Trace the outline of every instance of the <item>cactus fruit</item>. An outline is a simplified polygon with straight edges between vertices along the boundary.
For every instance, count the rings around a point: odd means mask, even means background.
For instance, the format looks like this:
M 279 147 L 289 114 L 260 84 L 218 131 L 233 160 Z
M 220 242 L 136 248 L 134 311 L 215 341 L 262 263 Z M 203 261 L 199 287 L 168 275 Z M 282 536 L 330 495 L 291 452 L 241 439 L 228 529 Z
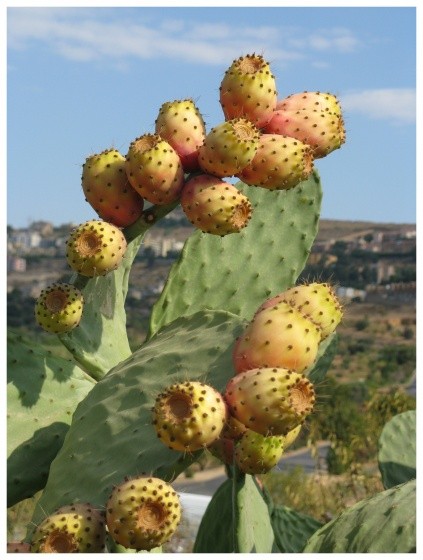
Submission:
M 59 508 L 36 527 L 31 540 L 31 553 L 93 553 L 104 552 L 106 535 L 105 519 L 104 512 L 95 509 L 92 505 L 85 503 L 76 503 Z
M 184 181 L 184 173 L 180 157 L 168 142 L 156 134 L 145 134 L 131 142 L 126 158 L 125 166 L 128 179 L 133 188 L 145 199 L 153 204 L 162 205 L 168 204 L 178 200 Z
M 23 542 L 8 542 L 7 545 L 7 553 L 30 553 L 30 547 L 29 543 Z
M 214 388 L 198 381 L 189 381 L 181 383 L 176 383 L 168 387 L 157 396 L 153 410 L 153 423 L 158 437 L 168 447 L 175 450 L 192 452 L 206 447 L 219 437 L 226 422 L 227 410 L 225 402 L 221 394 Z
M 265 436 L 248 429 L 235 445 L 234 456 L 236 464 L 241 471 L 248 474 L 263 474 L 268 472 L 277 465 L 284 451 L 284 436 Z
M 48 332 L 57 334 L 68 332 L 79 325 L 83 311 L 84 299 L 82 294 L 79 289 L 70 284 L 64 283 L 54 283 L 43 290 L 42 290 L 35 304 L 35 317 L 38 325 Z
M 220 86 L 220 101 L 226 120 L 243 117 L 251 121 L 260 129 L 267 124 L 271 118 L 277 102 L 277 95 L 275 79 L 268 64 L 261 55 L 252 54 L 241 57 L 233 61 L 232 65 L 226 71 Z
M 313 153 L 310 147 L 299 140 L 286 136 L 275 134 L 261 134 L 260 141 L 258 149 L 251 163 L 242 170 L 237 176 L 246 184 L 258 186 L 272 190 L 278 190 L 282 189 L 287 190 L 294 187 L 300 182 L 308 178 L 313 170 Z
M 339 101 L 335 95 L 327 92 L 310 92 L 304 91 L 304 92 L 292 94 L 285 98 L 277 101 L 276 110 L 291 111 L 295 111 L 304 110 L 311 111 L 315 110 L 328 112 L 341 117 L 342 112 Z
M 303 426 L 304 425 L 300 424 L 297 426 L 292 430 L 287 433 L 284 437 L 284 448 L 285 450 L 295 442 L 299 435 Z
M 229 177 L 237 174 L 251 162 L 259 146 L 259 131 L 251 122 L 243 118 L 236 118 L 219 124 L 210 131 L 205 138 L 203 145 L 199 149 L 199 165 L 204 172 L 220 177 Z
M 131 225 L 140 217 L 143 210 L 144 200 L 129 184 L 125 169 L 125 157 L 115 149 L 110 149 L 88 157 L 83 165 L 82 179 L 82 187 L 87 201 L 97 213 L 101 219 L 114 224 L 119 227 L 125 227 Z
M 198 150 L 203 143 L 206 135 L 205 124 L 201 114 L 192 99 L 185 99 L 164 103 L 160 108 L 158 116 L 155 122 L 155 130 L 158 135 L 169 143 L 179 156 L 185 172 L 191 172 L 198 169 Z
M 176 530 L 181 518 L 181 505 L 177 494 L 171 486 L 161 479 L 152 477 L 138 477 L 124 482 L 114 488 L 106 504 L 106 517 L 107 525 L 110 535 L 115 542 L 127 548 L 148 551 L 168 541 Z
M 313 283 L 295 286 L 264 302 L 257 312 L 259 312 L 267 308 L 273 307 L 281 302 L 285 302 L 302 313 L 305 316 L 311 318 L 314 323 L 321 329 L 321 339 L 323 340 L 333 333 L 343 317 L 343 312 L 342 307 L 331 285 L 327 283 L 323 283 L 313 282 Z
M 321 330 L 312 320 L 284 301 L 280 301 L 277 305 L 263 309 L 256 314 L 243 333 L 236 341 L 233 352 L 233 358 L 234 368 L 237 373 L 260 367 L 280 367 L 294 370 L 301 373 L 315 361 L 321 339 Z
M 72 231 L 67 243 L 67 248 L 66 255 L 69 266 L 75 271 L 84 276 L 91 277 L 102 276 L 113 270 L 117 269 L 123 259 L 127 246 L 126 240 L 121 230 L 112 224 L 104 221 L 96 220 L 91 220 L 80 225 Z
M 248 224 L 252 213 L 252 206 L 248 198 L 234 186 L 211 175 L 201 174 L 193 177 L 185 183 L 181 196 L 181 205 L 184 212 L 193 225 L 197 228 L 206 233 L 223 236 L 232 233 L 237 233 Z
M 268 134 L 277 134 L 289 136 L 301 141 L 311 146 L 314 158 L 321 158 L 326 156 L 333 151 L 340 148 L 345 141 L 345 131 L 343 118 L 339 115 L 324 111 L 312 110 L 313 111 L 305 110 L 292 111 L 284 110 L 276 110 L 273 115 L 271 121 L 264 127 L 264 132 Z
M 301 374 L 284 368 L 257 368 L 239 374 L 229 380 L 224 395 L 231 414 L 248 428 L 263 435 L 285 435 L 302 423 L 313 408 L 315 400 L 315 396 L 313 384 Z

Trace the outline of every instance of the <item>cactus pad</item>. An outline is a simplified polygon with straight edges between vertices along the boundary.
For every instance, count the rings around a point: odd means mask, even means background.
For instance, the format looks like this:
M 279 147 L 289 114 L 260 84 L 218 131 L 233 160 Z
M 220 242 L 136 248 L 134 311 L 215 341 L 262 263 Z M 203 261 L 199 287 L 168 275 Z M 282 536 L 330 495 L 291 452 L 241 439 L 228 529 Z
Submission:
M 202 309 L 223 309 L 250 320 L 260 304 L 268 298 L 292 286 L 302 270 L 307 259 L 318 228 L 321 198 L 321 187 L 318 172 L 313 172 L 309 179 L 288 191 L 270 192 L 266 190 L 237 183 L 236 187 L 248 197 L 254 208 L 248 226 L 238 234 L 222 238 L 198 232 L 194 233 L 186 242 L 180 259 L 172 267 L 165 288 L 153 309 L 150 327 L 150 336 L 179 316 L 190 315 Z M 255 250 L 260 246 L 264 250 Z
M 416 477 L 416 411 L 412 410 L 394 416 L 383 428 L 379 441 L 378 461 L 383 483 L 385 488 L 389 488 L 407 481 Z

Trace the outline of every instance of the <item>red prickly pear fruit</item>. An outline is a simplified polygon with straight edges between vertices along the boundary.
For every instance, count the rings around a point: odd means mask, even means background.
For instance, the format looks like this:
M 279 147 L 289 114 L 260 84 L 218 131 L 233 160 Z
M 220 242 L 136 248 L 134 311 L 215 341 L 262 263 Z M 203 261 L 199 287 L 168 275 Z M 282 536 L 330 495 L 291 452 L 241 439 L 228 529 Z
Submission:
M 257 368 L 238 374 L 229 380 L 224 395 L 231 414 L 251 430 L 265 436 L 272 435 L 286 435 L 304 421 L 314 407 L 315 395 L 313 384 L 301 374 L 284 368 Z
M 227 414 L 227 407 L 221 394 L 213 387 L 197 381 L 189 381 L 181 383 L 177 383 L 170 386 L 157 396 L 153 409 L 153 423 L 158 437 L 165 445 L 171 449 L 190 452 L 205 448 L 219 437 L 226 422 Z
M 124 235 L 120 229 L 114 225 L 104 221 L 96 220 L 91 220 L 80 225 L 72 231 L 67 243 L 66 255 L 69 266 L 75 271 L 84 276 L 91 277 L 102 276 L 117 268 L 120 264 L 124 256 L 127 247 L 127 243 Z
M 234 439 L 220 437 L 211 444 L 207 448 L 212 455 L 218 459 L 223 463 L 227 465 L 232 465 L 234 461 L 235 441 Z
M 144 199 L 153 204 L 160 205 L 169 204 L 178 200 L 184 183 L 184 173 L 180 157 L 170 144 L 157 134 L 146 134 L 131 142 L 126 158 L 125 166 L 128 179 L 131 185 Z
M 30 553 L 30 544 L 25 542 L 7 542 L 7 553 Z
M 277 465 L 284 452 L 284 446 L 285 440 L 284 436 L 265 436 L 251 430 L 247 430 L 242 436 L 240 440 L 236 442 L 234 452 L 235 461 L 239 469 L 246 474 L 264 474 L 268 472 Z
M 153 477 L 139 477 L 124 481 L 120 486 L 114 487 L 106 505 L 106 520 L 110 536 L 117 543 L 127 548 L 148 551 L 168 541 L 176 531 L 181 518 L 181 506 L 179 498 L 173 487 L 161 479 Z
M 106 532 L 105 513 L 89 504 L 83 503 L 76 503 L 59 508 L 36 527 L 31 539 L 31 553 L 96 553 L 105 551 Z
M 178 154 L 185 172 L 191 172 L 199 169 L 198 158 L 198 150 L 203 143 L 206 135 L 205 123 L 201 114 L 191 98 L 183 100 L 176 100 L 172 102 L 167 102 L 162 105 L 155 123 L 155 130 L 158 135 L 169 143 Z
M 78 326 L 82 316 L 84 301 L 83 294 L 71 284 L 63 283 L 55 283 L 42 290 L 35 304 L 35 317 L 39 326 L 48 332 L 57 334 L 68 332 Z
M 226 120 L 242 117 L 251 121 L 260 129 L 269 122 L 276 107 L 277 99 L 276 82 L 269 65 L 261 55 L 249 54 L 233 61 L 232 65 L 226 71 L 220 86 L 220 101 Z
M 316 325 L 321 329 L 321 338 L 323 340 L 333 333 L 343 317 L 343 309 L 331 285 L 327 283 L 319 283 L 315 282 L 313 283 L 295 286 L 264 302 L 261 306 L 258 311 L 259 312 L 267 308 L 273 307 L 281 302 L 285 302 L 306 316 L 311 318 Z
M 203 174 L 189 179 L 184 185 L 181 196 L 181 205 L 184 212 L 193 225 L 197 228 L 206 233 L 222 236 L 232 233 L 237 233 L 248 224 L 252 214 L 252 206 L 247 197 L 234 186 L 214 176 Z
M 199 149 L 199 164 L 202 170 L 207 173 L 219 177 L 229 177 L 237 174 L 251 162 L 259 146 L 259 131 L 251 122 L 243 118 L 238 118 L 221 123 L 212 129 L 207 135 L 202 146 Z
M 300 110 L 296 111 L 280 110 L 276 110 L 271 120 L 264 129 L 264 132 L 268 134 L 278 134 L 293 137 L 312 147 L 314 159 L 323 158 L 333 151 L 340 148 L 345 141 L 345 130 L 342 116 L 325 111 L 313 110 Z
M 335 95 L 327 92 L 311 92 L 306 91 L 298 93 L 292 94 L 285 98 L 277 101 L 276 110 L 291 111 L 297 111 L 302 110 L 313 111 L 313 110 L 329 112 L 340 117 L 342 113 L 341 107 L 339 101 Z
M 260 367 L 275 367 L 291 369 L 301 373 L 315 362 L 321 337 L 321 330 L 312 320 L 285 302 L 281 301 L 276 305 L 257 312 L 242 335 L 237 339 L 233 352 L 233 364 L 237 373 Z
M 144 200 L 129 184 L 125 169 L 125 157 L 113 148 L 88 157 L 83 165 L 82 179 L 82 187 L 87 201 L 102 219 L 114 224 L 119 227 L 125 227 L 131 225 L 140 217 L 143 210 Z
M 260 143 L 257 151 L 251 163 L 236 176 L 244 182 L 249 185 L 262 187 L 271 190 L 287 190 L 293 188 L 300 182 L 308 178 L 313 170 L 313 154 L 310 146 L 294 138 L 276 134 L 262 134 L 260 138 Z

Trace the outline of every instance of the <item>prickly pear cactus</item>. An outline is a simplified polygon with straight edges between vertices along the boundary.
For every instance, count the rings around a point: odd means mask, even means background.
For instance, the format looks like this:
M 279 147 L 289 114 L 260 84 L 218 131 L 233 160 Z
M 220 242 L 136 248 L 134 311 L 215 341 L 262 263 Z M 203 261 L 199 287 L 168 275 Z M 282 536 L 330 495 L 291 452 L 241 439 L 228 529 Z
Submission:
M 407 481 L 416 477 L 416 411 L 412 410 L 396 415 L 384 426 L 379 440 L 378 461 L 384 487 L 387 489 Z
M 318 232 L 322 191 L 318 170 L 314 166 L 314 156 L 322 157 L 318 138 L 312 148 L 296 139 L 282 135 L 257 158 L 261 138 L 277 107 L 275 79 L 263 57 L 249 54 L 235 61 L 222 80 L 219 97 L 226 122 L 207 132 L 199 109 L 182 100 L 162 105 L 154 131 L 141 133 L 129 146 L 126 157 L 118 156 L 118 174 L 123 173 L 122 192 L 134 188 L 138 218 L 121 221 L 120 212 L 109 212 L 111 201 L 120 208 L 119 187 L 102 183 L 97 172 L 87 186 L 87 173 L 83 174 L 83 189 L 96 187 L 86 199 L 96 213 L 101 198 L 101 219 L 82 225 L 83 243 L 76 228 L 68 240 L 68 265 L 74 272 L 69 282 L 82 293 L 84 305 L 81 320 L 57 337 L 73 357 L 70 362 L 53 357 L 12 336 L 9 341 L 9 500 L 13 504 L 43 488 L 26 539 L 31 543 L 32 528 L 46 522 L 45 518 L 70 504 L 88 503 L 96 510 L 108 514 L 107 552 L 132 552 L 143 547 L 157 553 L 168 534 L 152 497 L 155 491 L 137 487 L 137 508 L 132 508 L 127 540 L 114 539 L 111 527 L 123 520 L 120 514 L 112 521 L 108 499 L 140 477 L 159 481 L 160 492 L 217 440 L 227 426 L 230 408 L 238 409 L 235 394 L 228 403 L 224 393 L 237 373 L 234 357 L 235 344 L 263 303 L 296 285 Z M 201 524 L 195 546 L 195 552 L 298 552 L 316 525 L 310 519 L 283 508 L 270 508 L 257 481 L 236 464 L 226 465 L 228 476 L 213 498 Z M 179 260 L 172 266 L 164 290 L 153 307 L 146 341 L 136 351 L 131 349 L 127 335 L 125 305 L 132 265 L 147 231 L 179 205 L 196 228 L 186 242 Z M 299 354 L 292 364 L 302 364 L 300 372 L 285 369 L 278 360 L 270 366 L 285 372 L 283 397 L 287 410 L 296 407 L 282 433 L 297 429 L 312 410 L 314 399 L 313 384 L 322 382 L 336 348 L 336 332 L 317 339 L 311 360 L 301 360 L 300 352 L 310 352 L 309 345 L 294 345 L 289 338 L 286 351 Z M 181 434 L 170 429 L 167 415 L 160 422 L 153 408 L 173 386 L 186 387 L 172 403 Z M 302 333 L 316 326 L 313 316 L 300 304 L 293 315 L 304 325 Z M 161 527 L 159 540 L 136 541 L 133 532 L 142 528 L 150 535 L 153 526 Z M 244 396 L 258 401 L 263 393 L 272 401 L 272 374 L 262 392 Z M 217 176 L 210 181 L 213 193 L 205 196 L 203 183 L 210 172 Z M 313 116 L 326 119 L 325 108 L 312 108 Z M 273 429 L 261 419 L 262 438 Z M 242 180 L 226 189 L 225 176 Z M 205 385 L 211 387 L 215 401 L 207 402 Z M 245 423 L 255 426 L 254 412 L 245 416 Z M 259 173 L 260 184 L 242 178 Z M 199 195 L 186 189 L 200 183 Z M 231 118 L 238 123 L 235 132 L 229 131 Z M 307 107 L 300 109 L 302 120 L 307 121 Z M 283 327 L 298 332 L 290 320 Z M 110 168 L 102 174 L 110 184 Z M 269 368 L 267 363 L 258 363 L 257 369 Z M 270 341 L 259 336 L 260 344 L 267 345 Z M 287 544 L 287 531 L 294 536 Z M 174 443 L 181 436 L 182 446 Z
M 339 516 L 329 523 L 320 528 L 309 540 L 304 549 L 305 553 L 404 553 L 416 552 L 416 480 L 414 479 L 379 493 L 372 497 L 362 501 L 347 509 Z

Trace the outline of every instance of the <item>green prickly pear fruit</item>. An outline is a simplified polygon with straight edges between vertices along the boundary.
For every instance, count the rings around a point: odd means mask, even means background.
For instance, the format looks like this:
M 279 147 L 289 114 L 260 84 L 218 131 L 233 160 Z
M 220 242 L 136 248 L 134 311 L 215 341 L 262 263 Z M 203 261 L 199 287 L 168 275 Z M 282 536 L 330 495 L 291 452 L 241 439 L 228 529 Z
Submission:
M 233 61 L 232 65 L 226 71 L 220 86 L 220 101 L 226 120 L 242 117 L 251 121 L 260 129 L 270 121 L 277 102 L 277 95 L 275 78 L 271 71 L 269 64 L 262 56 L 254 54 L 248 54 Z
M 184 212 L 193 225 L 197 228 L 206 233 L 223 236 L 232 233 L 237 233 L 248 224 L 252 214 L 252 206 L 248 198 L 234 186 L 211 175 L 202 174 L 193 177 L 186 182 L 183 188 L 181 196 L 181 205 Z
M 104 552 L 106 535 L 105 518 L 104 512 L 87 503 L 76 503 L 59 508 L 36 527 L 31 539 L 31 552 L 40 553 L 93 553 Z
M 313 153 L 310 146 L 294 138 L 276 134 L 262 134 L 258 149 L 251 163 L 242 170 L 237 176 L 246 184 L 266 188 L 270 190 L 287 190 L 293 188 L 300 182 L 308 178 L 313 170 Z
M 30 544 L 25 542 L 8 542 L 7 545 L 7 553 L 30 553 Z
M 219 437 L 226 422 L 227 414 L 227 408 L 223 397 L 215 388 L 198 381 L 189 381 L 180 383 L 176 383 L 168 387 L 157 396 L 153 410 L 153 424 L 159 438 L 165 445 L 174 450 L 192 452 L 206 447 Z
M 126 227 L 133 223 L 140 217 L 143 210 L 144 200 L 129 184 L 125 169 L 125 157 L 114 149 L 109 149 L 100 153 L 89 156 L 84 163 L 81 181 L 83 190 L 87 201 L 102 219 L 119 227 Z
M 198 152 L 200 147 L 204 141 L 206 133 L 205 124 L 202 116 L 192 99 L 185 99 L 164 103 L 160 108 L 158 116 L 155 122 L 155 130 L 158 135 L 169 143 L 179 156 L 185 172 L 191 172 L 197 170 L 199 166 L 198 161 Z
M 110 535 L 115 542 L 127 548 L 148 551 L 168 541 L 176 530 L 181 518 L 181 507 L 178 495 L 170 485 L 161 479 L 153 477 L 140 477 L 128 480 L 114 488 L 106 504 L 106 517 L 107 525 Z
M 339 101 L 335 95 L 327 92 L 320 92 L 316 91 L 312 92 L 305 91 L 289 95 L 283 99 L 277 101 L 276 110 L 289 111 L 295 111 L 304 110 L 311 111 L 315 110 L 328 112 L 338 116 L 343 115 Z
M 91 220 L 80 225 L 72 231 L 67 243 L 67 248 L 66 255 L 69 266 L 75 271 L 84 276 L 91 277 L 102 276 L 113 270 L 117 269 L 123 259 L 127 246 L 126 240 L 121 230 L 113 224 L 104 221 L 96 220 Z
M 233 352 L 233 360 L 235 371 L 239 373 L 251 369 L 263 367 L 280 367 L 294 370 L 301 373 L 315 362 L 321 339 L 321 331 L 311 318 L 304 315 L 285 301 L 281 301 L 272 307 L 268 307 L 257 312 L 243 333 L 236 341 Z
M 343 117 L 326 111 L 314 110 L 300 110 L 296 111 L 280 110 L 276 110 L 271 120 L 264 129 L 265 134 L 278 134 L 292 137 L 303 142 L 311 146 L 314 158 L 321 158 L 326 156 L 335 150 L 340 148 L 345 141 L 345 131 Z
M 251 162 L 259 146 L 259 131 L 253 123 L 244 118 L 236 118 L 219 124 L 210 131 L 205 138 L 203 145 L 199 149 L 199 164 L 202 170 L 207 173 L 219 177 L 229 177 L 237 174 Z
M 239 374 L 229 380 L 224 395 L 231 414 L 248 428 L 264 436 L 273 435 L 285 435 L 302 423 L 314 407 L 315 395 L 313 384 L 301 374 L 284 368 L 257 368 Z
M 131 142 L 126 158 L 125 166 L 128 179 L 132 187 L 146 200 L 153 204 L 160 205 L 166 205 L 178 200 L 184 181 L 184 173 L 180 157 L 170 144 L 158 134 L 145 134 Z
M 242 436 L 240 440 L 236 442 L 234 452 L 234 458 L 239 469 L 246 474 L 263 474 L 268 472 L 277 465 L 284 451 L 284 436 L 265 436 L 251 430 L 247 430 Z
M 42 290 L 35 304 L 35 317 L 39 326 L 48 332 L 56 334 L 68 332 L 78 326 L 82 317 L 84 301 L 83 294 L 71 284 L 63 283 L 54 283 Z
M 343 311 L 342 306 L 331 285 L 327 283 L 323 283 L 313 282 L 313 283 L 295 286 L 270 299 L 263 303 L 258 312 L 275 306 L 282 302 L 287 303 L 300 312 L 306 317 L 311 319 L 321 330 L 321 338 L 323 340 L 333 333 L 343 317 Z

